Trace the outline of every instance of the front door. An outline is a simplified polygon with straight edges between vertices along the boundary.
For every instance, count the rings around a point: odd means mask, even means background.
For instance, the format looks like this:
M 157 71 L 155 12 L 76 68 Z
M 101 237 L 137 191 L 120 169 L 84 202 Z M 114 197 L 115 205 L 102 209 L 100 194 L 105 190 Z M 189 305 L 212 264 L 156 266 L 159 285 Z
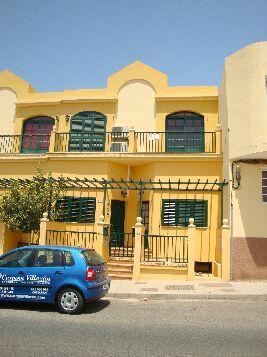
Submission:
M 113 246 L 118 247 L 123 246 L 124 238 L 124 231 L 125 209 L 125 201 L 116 200 L 112 200 L 111 203 L 111 230 L 110 245 Z

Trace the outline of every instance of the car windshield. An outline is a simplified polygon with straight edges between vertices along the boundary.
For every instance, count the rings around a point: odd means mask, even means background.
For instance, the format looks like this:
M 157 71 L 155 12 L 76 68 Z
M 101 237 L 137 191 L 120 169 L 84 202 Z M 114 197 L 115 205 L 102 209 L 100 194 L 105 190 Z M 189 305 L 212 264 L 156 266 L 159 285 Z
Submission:
M 88 250 L 84 250 L 86 251 L 82 251 L 81 253 L 85 259 L 87 264 L 87 265 L 92 266 L 99 265 L 105 263 L 105 262 L 101 255 L 100 255 L 94 251 Z

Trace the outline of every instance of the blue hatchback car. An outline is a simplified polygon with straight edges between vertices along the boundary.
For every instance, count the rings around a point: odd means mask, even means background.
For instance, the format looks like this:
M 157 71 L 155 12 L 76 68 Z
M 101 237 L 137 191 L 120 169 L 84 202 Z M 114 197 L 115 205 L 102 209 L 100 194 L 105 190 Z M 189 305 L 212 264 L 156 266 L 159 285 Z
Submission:
M 107 267 L 102 257 L 92 249 L 88 249 L 76 247 L 58 246 L 28 246 L 13 250 L 4 255 L 0 256 L 0 300 L 9 301 L 31 301 L 57 304 L 62 313 L 73 314 L 81 312 L 86 302 L 93 301 L 105 296 L 108 292 L 110 287 L 110 279 L 107 274 Z

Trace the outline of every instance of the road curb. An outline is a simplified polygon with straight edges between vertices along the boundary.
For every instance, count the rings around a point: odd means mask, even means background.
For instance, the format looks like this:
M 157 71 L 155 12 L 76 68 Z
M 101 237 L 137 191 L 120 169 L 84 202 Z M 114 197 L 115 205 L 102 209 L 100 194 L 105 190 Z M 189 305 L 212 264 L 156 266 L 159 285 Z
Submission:
M 140 300 L 144 299 L 155 300 L 173 300 L 171 301 L 178 300 L 227 300 L 248 301 L 267 301 L 267 294 L 237 294 L 233 295 L 227 294 L 199 294 L 195 295 L 191 294 L 149 294 L 127 293 L 108 293 L 107 298 L 122 299 L 127 299 Z

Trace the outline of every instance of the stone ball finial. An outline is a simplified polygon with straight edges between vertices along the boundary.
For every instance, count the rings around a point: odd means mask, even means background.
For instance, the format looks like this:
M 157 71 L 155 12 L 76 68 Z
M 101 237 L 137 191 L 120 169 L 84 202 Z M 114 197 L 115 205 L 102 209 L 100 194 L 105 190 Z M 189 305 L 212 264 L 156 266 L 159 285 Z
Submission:
M 43 218 L 47 219 L 48 215 L 48 213 L 46 212 L 43 213 Z
M 229 228 L 229 224 L 228 219 L 224 218 L 226 219 L 223 219 L 222 224 L 222 228 Z
M 194 218 L 189 218 L 189 224 L 190 226 L 194 225 Z
M 142 221 L 142 217 L 137 217 L 136 219 L 136 223 L 140 223 L 141 225 Z

